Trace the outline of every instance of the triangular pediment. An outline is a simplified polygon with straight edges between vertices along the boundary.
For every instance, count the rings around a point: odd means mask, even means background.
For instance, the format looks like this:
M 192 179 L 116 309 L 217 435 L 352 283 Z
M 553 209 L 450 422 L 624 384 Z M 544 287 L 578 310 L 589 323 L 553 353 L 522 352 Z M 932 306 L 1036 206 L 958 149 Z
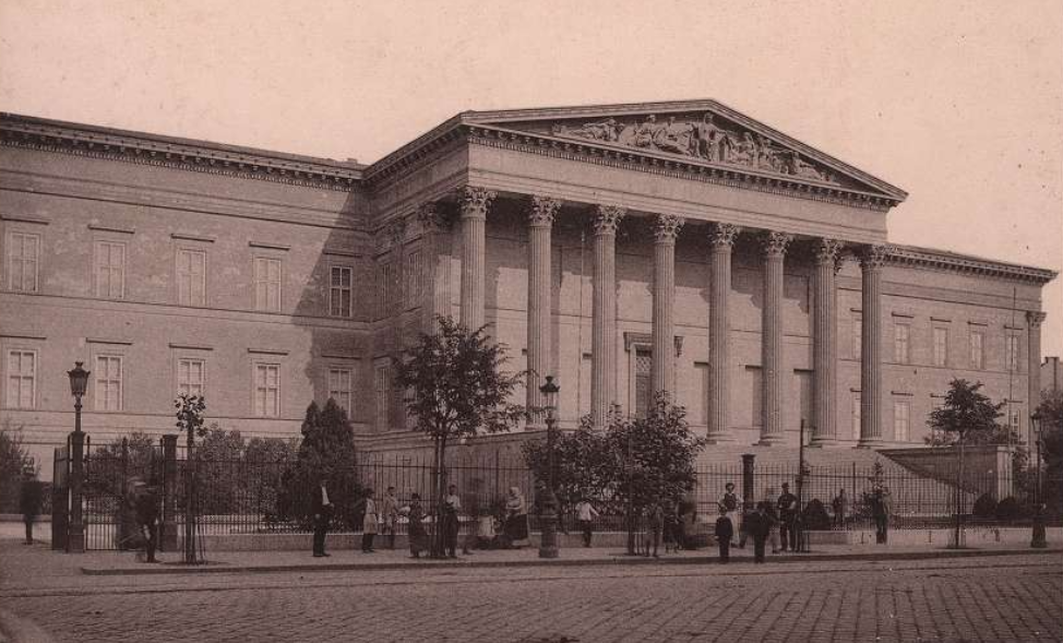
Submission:
M 904 191 L 760 123 L 712 100 L 675 102 L 464 113 L 460 118 L 467 123 L 551 137 L 562 140 L 644 154 L 661 155 L 716 168 L 778 177 L 793 181 L 869 193 L 899 202 L 907 196 Z

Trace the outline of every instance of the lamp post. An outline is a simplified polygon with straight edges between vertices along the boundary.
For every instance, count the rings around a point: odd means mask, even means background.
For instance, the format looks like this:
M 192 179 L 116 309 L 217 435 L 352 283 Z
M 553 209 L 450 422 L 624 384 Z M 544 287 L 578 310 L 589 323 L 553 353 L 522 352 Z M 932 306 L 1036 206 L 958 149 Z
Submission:
M 68 524 L 67 553 L 85 553 L 85 538 L 82 508 L 82 500 L 84 441 L 84 433 L 81 427 L 82 398 L 85 393 L 90 372 L 82 368 L 83 362 L 76 361 L 74 369 L 68 371 L 71 392 L 75 399 L 75 430 L 70 436 L 70 460 L 71 464 L 70 487 L 70 516 Z
M 1042 417 L 1038 410 L 1030 417 L 1037 438 L 1036 463 L 1036 499 L 1031 544 L 1031 548 L 1047 548 L 1043 509 L 1043 491 L 1041 450 L 1042 440 L 1042 429 L 1041 425 Z
M 556 401 L 559 387 L 554 381 L 554 377 L 548 375 L 540 389 L 546 402 L 547 446 L 547 463 L 548 469 L 547 488 L 540 506 L 541 534 L 541 541 L 539 549 L 539 558 L 557 558 L 559 554 L 556 530 L 558 502 L 555 491 L 555 439 L 557 419 L 556 414 Z

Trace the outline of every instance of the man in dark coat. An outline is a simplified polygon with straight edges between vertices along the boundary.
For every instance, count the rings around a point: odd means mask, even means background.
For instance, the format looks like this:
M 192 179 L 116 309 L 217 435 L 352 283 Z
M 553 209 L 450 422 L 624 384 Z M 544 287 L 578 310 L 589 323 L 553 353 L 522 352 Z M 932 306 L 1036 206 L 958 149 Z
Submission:
M 747 525 L 746 529 L 754 542 L 754 557 L 755 563 L 763 563 L 765 559 L 765 544 L 771 532 L 773 520 L 768 510 L 770 502 L 763 501 L 757 505 L 756 511 L 748 516 Z
M 313 557 L 326 557 L 330 555 L 325 552 L 325 542 L 329 521 L 332 513 L 333 507 L 328 494 L 324 477 L 319 480 L 318 485 L 314 486 L 311 492 L 311 514 L 313 518 Z
M 141 483 L 136 486 L 134 501 L 134 506 L 137 524 L 144 535 L 146 544 L 147 563 L 157 563 L 155 556 L 158 532 L 157 528 L 159 509 L 159 500 L 156 486 Z
M 28 468 L 23 471 L 23 478 L 20 490 L 20 509 L 25 525 L 25 544 L 31 545 L 34 543 L 33 532 L 34 524 L 42 506 L 43 498 L 42 485 L 36 478 L 33 469 Z
M 782 492 L 777 501 L 777 507 L 780 525 L 781 550 L 786 551 L 789 547 L 792 551 L 796 551 L 797 547 L 795 528 L 798 508 L 798 501 L 796 496 L 789 492 L 789 483 L 782 483 Z
M 727 563 L 729 560 L 729 552 L 730 546 L 734 533 L 734 528 L 726 506 L 722 504 L 720 506 L 720 515 L 715 524 L 715 536 L 718 545 L 721 563 Z

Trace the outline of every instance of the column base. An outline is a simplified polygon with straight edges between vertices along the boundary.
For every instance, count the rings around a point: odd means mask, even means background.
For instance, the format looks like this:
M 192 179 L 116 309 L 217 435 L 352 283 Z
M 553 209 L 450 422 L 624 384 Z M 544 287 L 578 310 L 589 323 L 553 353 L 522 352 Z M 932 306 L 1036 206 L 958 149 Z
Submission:
M 771 436 L 762 436 L 755 446 L 776 446 L 785 444 L 787 440 L 786 440 L 785 436 Z
M 814 448 L 834 448 L 842 446 L 841 442 L 836 437 L 813 437 L 808 446 Z
M 885 448 L 889 445 L 885 441 L 880 438 L 875 438 L 871 439 L 860 439 L 856 447 L 856 448 L 873 449 L 880 449 Z
M 727 444 L 734 443 L 736 440 L 730 432 L 721 432 L 719 433 L 706 435 L 706 444 L 712 445 L 719 444 Z

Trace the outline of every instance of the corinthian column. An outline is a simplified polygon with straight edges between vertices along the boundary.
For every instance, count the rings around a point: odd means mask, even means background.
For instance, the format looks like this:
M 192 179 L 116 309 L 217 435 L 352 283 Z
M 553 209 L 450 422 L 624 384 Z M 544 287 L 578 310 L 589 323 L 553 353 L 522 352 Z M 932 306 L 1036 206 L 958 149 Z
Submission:
M 762 411 L 761 444 L 768 445 L 780 443 L 785 440 L 782 412 L 784 407 L 785 382 L 782 309 L 784 274 L 784 256 L 787 247 L 792 240 L 792 235 L 778 232 L 769 232 L 764 236 L 762 246 L 764 257 L 764 277 L 762 319 Z
M 662 391 L 668 394 L 670 400 L 675 401 L 675 357 L 674 336 L 675 247 L 677 235 L 683 224 L 683 218 L 671 215 L 662 215 L 657 218 L 655 230 L 654 264 L 653 315 L 652 340 L 653 349 L 652 370 L 652 384 L 654 392 Z
M 883 245 L 872 245 L 864 248 L 859 257 L 862 271 L 861 301 L 862 330 L 861 361 L 861 431 L 858 447 L 876 447 L 883 444 L 881 417 L 882 412 L 881 303 L 881 269 L 887 257 L 888 249 Z
M 539 387 L 541 381 L 550 371 L 552 363 L 551 354 L 551 240 L 552 224 L 562 201 L 547 197 L 533 196 L 528 213 L 528 281 L 527 336 L 527 367 L 530 374 L 526 389 L 526 404 L 529 409 L 543 408 L 544 402 Z M 538 426 L 542 424 L 540 415 L 535 414 L 532 424 Z
M 714 443 L 731 441 L 729 409 L 729 383 L 731 378 L 729 355 L 729 312 L 728 305 L 731 286 L 731 261 L 733 245 L 740 230 L 739 226 L 723 223 L 713 224 L 709 234 L 711 271 L 710 275 L 709 344 L 709 378 L 707 408 L 708 418 L 708 440 Z
M 486 189 L 466 185 L 461 194 L 461 213 L 462 261 L 460 322 L 472 332 L 484 325 L 485 317 L 485 230 L 487 209 L 497 193 Z
M 836 365 L 837 339 L 835 275 L 838 265 L 838 259 L 843 243 L 832 239 L 818 239 L 814 246 L 814 263 L 813 286 L 814 290 L 813 369 L 813 421 L 812 446 L 829 446 L 837 443 L 836 413 L 837 409 L 836 384 Z
M 627 211 L 623 208 L 614 206 L 598 206 L 594 224 L 594 268 L 592 338 L 592 418 L 595 427 L 603 428 L 606 424 L 611 405 L 616 402 L 616 339 L 615 240 L 618 224 Z
M 424 266 L 422 296 L 422 331 L 428 334 L 435 333 L 438 329 L 436 318 L 450 316 L 449 281 L 449 271 L 450 233 L 447 219 L 435 203 L 426 203 L 418 209 L 417 216 L 424 232 Z
M 1041 354 L 1041 326 L 1046 317 L 1046 313 L 1039 311 L 1027 311 L 1026 316 L 1028 327 L 1028 406 L 1029 414 L 1032 415 L 1040 403 L 1041 397 L 1041 380 L 1040 376 Z M 1032 434 L 1033 428 L 1027 423 L 1028 429 L 1027 444 L 1034 445 L 1037 436 Z

